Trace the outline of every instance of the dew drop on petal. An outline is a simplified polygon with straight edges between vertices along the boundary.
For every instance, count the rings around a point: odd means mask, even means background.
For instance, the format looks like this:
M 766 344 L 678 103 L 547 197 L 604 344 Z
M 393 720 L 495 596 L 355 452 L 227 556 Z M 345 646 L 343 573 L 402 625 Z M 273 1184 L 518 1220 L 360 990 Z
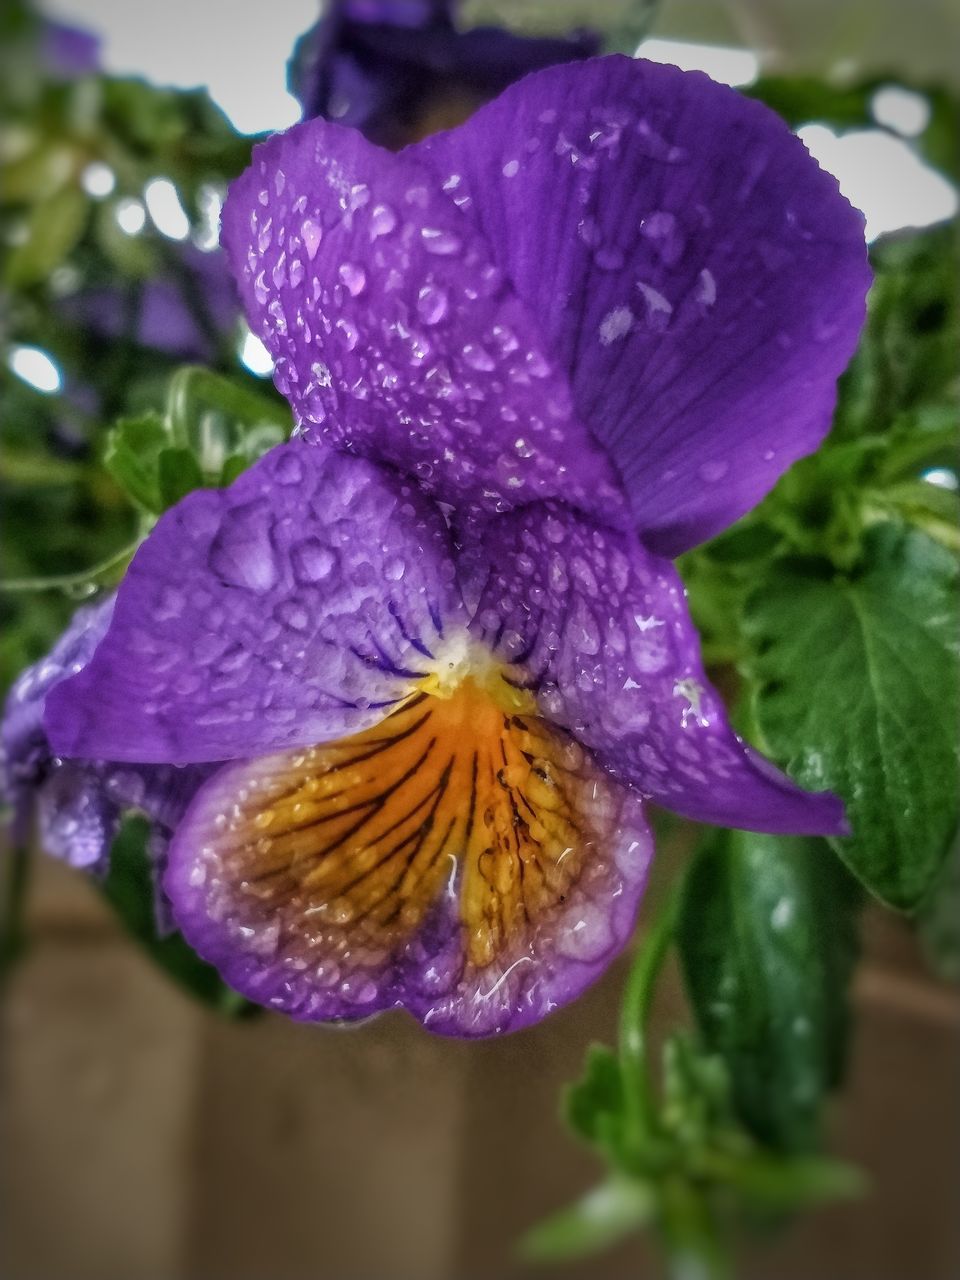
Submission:
M 432 254 L 444 256 L 456 254 L 461 250 L 461 239 L 451 232 L 436 228 L 422 227 L 421 234 L 425 248 Z
M 478 371 L 487 372 L 494 370 L 496 366 L 492 357 L 480 344 L 468 343 L 463 347 L 463 359 L 472 368 Z
M 359 265 L 349 262 L 344 262 L 339 269 L 339 277 L 353 297 L 358 296 L 364 290 L 366 283 L 366 275 L 364 269 Z
M 317 538 L 308 538 L 293 547 L 291 558 L 295 577 L 302 583 L 307 584 L 321 581 L 330 575 L 336 563 L 336 553 Z
M 613 309 L 604 316 L 599 327 L 599 338 L 602 345 L 608 346 L 625 336 L 633 326 L 635 318 L 631 309 L 627 306 L 620 306 Z
M 425 285 L 420 289 L 417 302 L 417 311 L 424 323 L 430 325 L 438 323 L 447 314 L 448 304 L 447 294 L 441 289 L 434 285 Z
M 306 219 L 302 225 L 301 232 L 304 245 L 309 259 L 313 261 L 317 253 L 322 236 L 321 227 L 311 219 Z
M 397 217 L 391 206 L 384 204 L 377 204 L 370 215 L 370 238 L 374 239 L 388 234 L 397 226 Z

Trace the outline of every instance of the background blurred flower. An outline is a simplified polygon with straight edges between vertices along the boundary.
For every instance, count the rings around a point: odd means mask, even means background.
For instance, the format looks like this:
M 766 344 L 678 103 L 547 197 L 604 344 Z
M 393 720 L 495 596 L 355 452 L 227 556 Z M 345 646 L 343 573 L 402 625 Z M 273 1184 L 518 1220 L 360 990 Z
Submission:
M 524 37 L 499 28 L 481 27 L 461 31 L 456 25 L 456 0 L 331 0 L 317 23 L 297 43 L 289 69 L 290 89 L 301 102 L 305 119 L 318 115 L 356 128 L 377 143 L 394 148 L 461 121 L 476 107 L 528 73 L 550 65 L 589 57 L 600 51 L 601 37 L 580 29 L 558 38 Z

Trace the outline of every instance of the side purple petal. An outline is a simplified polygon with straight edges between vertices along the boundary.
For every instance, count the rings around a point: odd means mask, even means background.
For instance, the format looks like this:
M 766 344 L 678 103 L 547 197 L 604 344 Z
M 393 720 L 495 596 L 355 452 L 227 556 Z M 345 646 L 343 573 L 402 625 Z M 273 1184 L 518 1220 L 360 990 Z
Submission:
M 670 563 L 646 551 L 634 537 L 595 527 L 548 503 L 491 522 L 477 557 L 477 581 L 467 584 L 467 593 L 480 599 L 471 628 L 505 660 L 516 663 L 546 718 L 569 729 L 615 777 L 682 816 L 723 826 L 787 834 L 846 834 L 842 803 L 830 793 L 807 794 L 733 733 L 722 701 L 705 674 L 682 583 Z
M 120 588 L 112 621 L 94 656 L 80 674 L 54 688 L 47 699 L 46 728 L 55 751 L 63 756 L 157 763 L 193 763 L 235 759 L 339 736 L 367 725 L 407 689 L 461 607 L 450 560 L 446 526 L 436 508 L 390 474 L 360 460 L 297 444 L 277 446 L 225 490 L 195 492 L 163 516 L 135 557 Z
M 161 852 L 200 784 L 207 779 L 210 769 L 198 767 L 116 765 L 98 760 L 65 761 L 53 753 L 43 726 L 43 706 L 52 688 L 84 669 L 108 628 L 114 605 L 112 596 L 95 605 L 79 609 L 63 636 L 48 656 L 23 672 L 10 690 L 0 728 L 1 747 L 0 790 L 13 809 L 14 840 L 27 840 L 32 817 L 36 814 L 40 844 L 46 852 L 74 866 L 100 872 L 105 870 L 110 847 L 124 812 L 134 809 L 146 814 L 153 824 L 154 848 Z
M 566 375 L 544 355 L 534 321 L 491 260 L 488 246 L 461 211 L 455 179 L 443 189 L 429 169 L 368 144 L 357 132 L 315 119 L 257 147 L 252 166 L 232 185 L 223 214 L 223 236 L 251 324 L 276 359 L 276 385 L 291 401 L 301 434 L 394 465 L 443 502 L 495 510 L 555 495 L 613 519 L 623 500 L 609 461 L 575 417 Z
M 795 459 L 815 449 L 830 425 L 837 378 L 854 350 L 864 315 L 864 297 L 870 280 L 861 217 L 776 114 L 699 74 L 616 56 L 543 71 L 514 86 L 457 130 L 431 138 L 403 153 L 434 170 L 436 184 L 456 189 L 462 209 L 491 246 L 497 264 L 537 321 L 549 352 L 569 376 L 577 412 L 611 456 L 629 495 L 635 522 L 647 546 L 671 556 L 723 529 L 756 503 Z

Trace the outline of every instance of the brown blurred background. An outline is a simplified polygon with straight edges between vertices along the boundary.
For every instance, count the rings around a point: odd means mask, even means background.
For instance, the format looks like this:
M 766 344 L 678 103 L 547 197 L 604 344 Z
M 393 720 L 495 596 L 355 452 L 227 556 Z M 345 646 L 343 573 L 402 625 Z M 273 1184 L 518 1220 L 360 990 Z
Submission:
M 583 1000 L 533 1029 L 495 1042 L 461 1043 L 432 1038 L 399 1014 L 347 1031 L 296 1025 L 269 1014 L 250 1022 L 224 1023 L 180 994 L 121 933 L 89 885 L 76 873 L 44 860 L 33 895 L 33 946 L 15 979 L 4 1017 L 2 1058 L 0 1271 L 6 1280 L 493 1280 L 527 1274 L 601 1280 L 660 1274 L 642 1241 L 581 1265 L 533 1272 L 516 1260 L 515 1245 L 524 1228 L 587 1189 L 600 1170 L 556 1122 L 558 1091 L 578 1074 L 590 1039 L 612 1041 L 625 961 L 615 966 Z M 957 1207 L 960 1188 L 960 1004 L 955 993 L 926 976 L 909 933 L 887 914 L 866 920 L 866 956 L 856 986 L 857 1027 L 849 1088 L 833 1112 L 833 1149 L 867 1169 L 873 1189 L 864 1201 L 811 1214 L 793 1230 L 747 1253 L 747 1280 L 955 1280 L 960 1273 Z M 661 1032 L 687 1016 L 676 975 L 670 973 L 655 1018 Z

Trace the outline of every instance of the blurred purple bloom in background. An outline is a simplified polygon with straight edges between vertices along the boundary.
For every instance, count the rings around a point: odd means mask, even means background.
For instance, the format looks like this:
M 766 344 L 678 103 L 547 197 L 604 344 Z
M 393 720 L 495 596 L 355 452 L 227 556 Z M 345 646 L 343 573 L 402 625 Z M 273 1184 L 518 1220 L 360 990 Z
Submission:
M 91 335 L 113 342 L 123 339 L 180 360 L 202 363 L 216 361 L 223 338 L 236 327 L 239 316 L 236 288 L 222 250 L 203 251 L 188 243 L 176 246 L 176 269 L 166 276 L 151 279 L 144 283 L 138 297 L 114 286 L 89 286 L 63 299 L 64 314 Z
M 270 350 L 303 439 L 273 450 L 227 490 L 194 493 L 162 518 L 132 563 L 105 636 L 81 672 L 46 697 L 46 729 L 58 755 L 138 764 L 224 764 L 200 787 L 172 841 L 165 886 L 187 939 L 243 994 L 302 1019 L 356 1018 L 399 1004 L 437 1031 L 474 1036 L 522 1027 L 579 994 L 630 937 L 650 855 L 646 799 L 698 820 L 773 832 L 840 833 L 845 819 L 834 796 L 805 794 L 737 738 L 703 670 L 681 583 L 668 559 L 726 527 L 764 495 L 791 461 L 815 448 L 829 427 L 837 378 L 857 343 L 869 278 L 861 219 L 777 116 L 698 74 L 612 57 L 533 74 L 457 129 L 393 156 L 341 126 L 314 119 L 262 144 L 225 206 L 223 234 L 252 326 Z
M 324 117 L 358 129 L 371 140 L 394 149 L 466 118 L 472 110 L 530 72 L 555 64 L 586 58 L 600 51 L 600 37 L 580 30 L 558 38 L 524 37 L 494 26 L 458 30 L 455 0 L 332 0 L 317 23 L 299 40 L 290 63 L 290 87 L 303 106 L 304 118 Z
M 97 34 L 81 28 L 50 20 L 42 22 L 40 29 L 40 56 L 47 73 L 56 78 L 71 79 L 88 74 L 96 74 L 100 68 L 100 39 Z

